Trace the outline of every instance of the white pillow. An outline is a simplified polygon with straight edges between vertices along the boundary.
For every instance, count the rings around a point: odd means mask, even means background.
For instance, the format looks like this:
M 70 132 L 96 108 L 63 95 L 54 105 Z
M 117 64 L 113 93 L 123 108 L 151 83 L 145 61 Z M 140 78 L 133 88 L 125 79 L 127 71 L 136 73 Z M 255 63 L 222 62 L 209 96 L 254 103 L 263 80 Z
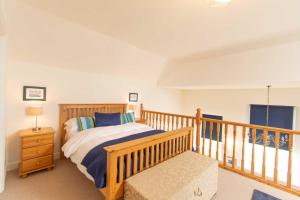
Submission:
M 69 119 L 66 123 L 65 121 L 65 128 L 64 128 L 66 131 L 66 139 L 68 139 L 74 135 L 75 134 L 79 132 L 78 121 L 77 123 L 77 118 L 71 118 L 73 119 Z

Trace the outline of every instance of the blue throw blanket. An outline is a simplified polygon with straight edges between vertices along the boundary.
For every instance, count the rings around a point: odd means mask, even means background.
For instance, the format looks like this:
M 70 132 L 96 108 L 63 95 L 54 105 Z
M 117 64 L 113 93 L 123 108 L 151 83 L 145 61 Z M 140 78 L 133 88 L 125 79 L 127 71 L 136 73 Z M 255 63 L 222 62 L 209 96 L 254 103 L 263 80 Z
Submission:
M 144 132 L 132 135 L 117 139 L 108 141 L 101 144 L 95 147 L 91 150 L 89 152 L 84 158 L 81 163 L 83 165 L 87 168 L 87 171 L 94 179 L 95 184 L 97 188 L 104 188 L 106 185 L 107 157 L 107 153 L 104 147 L 114 145 L 120 143 L 129 141 L 149 136 L 157 134 L 164 132 L 163 130 L 152 130 L 150 131 Z

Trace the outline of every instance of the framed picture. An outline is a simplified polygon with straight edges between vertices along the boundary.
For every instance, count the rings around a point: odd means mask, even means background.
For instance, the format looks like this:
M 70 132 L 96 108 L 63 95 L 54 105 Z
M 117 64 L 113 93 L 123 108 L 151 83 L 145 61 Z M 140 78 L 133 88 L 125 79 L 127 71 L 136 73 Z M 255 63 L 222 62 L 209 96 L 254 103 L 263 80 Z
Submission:
M 46 101 L 46 87 L 27 86 L 23 86 L 23 101 Z
M 129 102 L 138 102 L 138 93 L 129 93 Z

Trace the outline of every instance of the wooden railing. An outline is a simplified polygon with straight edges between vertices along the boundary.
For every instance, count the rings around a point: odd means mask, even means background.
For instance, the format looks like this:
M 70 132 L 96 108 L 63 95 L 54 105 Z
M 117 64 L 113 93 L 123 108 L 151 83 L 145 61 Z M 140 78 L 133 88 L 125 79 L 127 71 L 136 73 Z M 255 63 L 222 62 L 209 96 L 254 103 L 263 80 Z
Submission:
M 193 127 L 194 131 L 193 138 L 195 151 L 203 155 L 217 159 L 221 168 L 237 173 L 241 175 L 258 181 L 294 194 L 300 196 L 300 189 L 292 185 L 293 172 L 292 174 L 293 159 L 294 137 L 300 135 L 299 131 L 283 129 L 265 126 L 261 126 L 213 119 L 203 118 L 199 108 L 195 116 L 180 115 L 146 110 L 142 107 L 141 112 L 141 119 L 145 120 L 148 125 L 154 128 L 168 131 L 184 127 Z M 279 170 L 278 166 L 283 162 L 279 156 L 279 152 L 285 151 L 280 149 L 281 134 L 286 134 L 288 146 L 287 151 L 288 156 L 286 177 L 286 181 L 279 180 L 278 176 Z M 270 165 L 267 161 L 271 155 L 267 155 L 268 152 L 274 152 L 274 156 L 272 160 L 274 169 L 270 176 L 270 169 L 266 170 Z M 274 133 L 274 147 L 268 147 L 268 138 Z M 251 141 L 247 142 L 247 133 L 251 134 Z M 216 133 L 216 140 L 213 140 L 213 133 Z M 257 158 L 262 157 L 262 161 L 258 163 Z M 258 136 L 262 144 L 257 144 Z M 208 137 L 203 134 L 209 133 Z

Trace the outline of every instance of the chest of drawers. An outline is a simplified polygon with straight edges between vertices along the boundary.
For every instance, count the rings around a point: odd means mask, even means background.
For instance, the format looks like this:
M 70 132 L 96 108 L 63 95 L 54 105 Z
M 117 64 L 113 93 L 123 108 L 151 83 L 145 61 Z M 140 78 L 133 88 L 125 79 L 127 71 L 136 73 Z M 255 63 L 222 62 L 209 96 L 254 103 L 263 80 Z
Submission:
M 51 170 L 54 166 L 54 154 L 53 156 L 54 148 L 54 130 L 51 128 L 43 128 L 37 132 L 33 132 L 32 129 L 28 129 L 20 131 L 21 143 L 21 162 L 19 168 L 19 175 L 22 177 L 26 177 L 30 173 L 44 169 Z

